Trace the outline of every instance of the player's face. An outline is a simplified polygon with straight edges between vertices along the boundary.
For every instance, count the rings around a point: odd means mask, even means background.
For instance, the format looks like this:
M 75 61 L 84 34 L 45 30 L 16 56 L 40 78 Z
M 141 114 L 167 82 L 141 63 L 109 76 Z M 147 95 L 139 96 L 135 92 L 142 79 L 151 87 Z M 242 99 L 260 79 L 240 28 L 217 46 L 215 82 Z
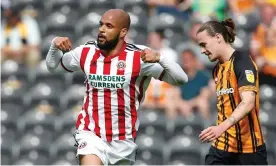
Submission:
M 196 68 L 196 60 L 194 56 L 195 55 L 191 55 L 193 54 L 189 52 L 183 52 L 182 55 L 182 62 L 184 69 L 185 70 L 189 71 L 190 70 L 194 70 L 192 69 Z
M 112 50 L 117 44 L 120 38 L 120 28 L 118 25 L 117 21 L 113 17 L 109 15 L 109 16 L 104 15 L 99 23 L 99 31 L 97 39 L 97 44 L 100 49 L 105 50 Z
M 206 30 L 203 31 L 198 33 L 197 36 L 197 41 L 199 45 L 201 48 L 201 53 L 206 55 L 207 57 L 208 55 L 209 60 L 212 62 L 216 61 L 218 58 L 217 51 L 219 46 L 217 42 L 216 37 L 213 37 L 208 34 Z

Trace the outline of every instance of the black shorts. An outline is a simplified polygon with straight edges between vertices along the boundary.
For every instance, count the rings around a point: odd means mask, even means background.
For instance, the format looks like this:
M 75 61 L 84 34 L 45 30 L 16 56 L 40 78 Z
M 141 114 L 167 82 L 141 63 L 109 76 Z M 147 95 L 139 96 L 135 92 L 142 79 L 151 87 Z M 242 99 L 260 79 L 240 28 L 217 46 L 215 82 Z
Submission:
M 205 160 L 205 165 L 268 165 L 267 160 L 267 153 L 265 144 L 261 145 L 262 146 L 257 147 L 257 152 L 253 153 L 238 153 L 228 152 L 221 150 L 218 149 L 212 146 L 211 147 L 208 154 L 206 155 Z

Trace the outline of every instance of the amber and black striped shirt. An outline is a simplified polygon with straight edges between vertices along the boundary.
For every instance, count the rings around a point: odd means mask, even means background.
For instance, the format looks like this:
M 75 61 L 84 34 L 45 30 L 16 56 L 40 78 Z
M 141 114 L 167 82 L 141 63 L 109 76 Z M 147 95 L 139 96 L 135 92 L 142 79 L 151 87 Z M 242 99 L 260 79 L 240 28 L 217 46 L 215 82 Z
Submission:
M 244 55 L 237 51 L 235 51 L 229 60 L 224 63 L 218 63 L 213 71 L 213 75 L 216 85 L 217 101 L 218 117 L 217 121 L 217 125 L 221 123 L 229 117 L 241 101 L 240 94 L 243 91 L 252 91 L 256 92 L 256 98 L 255 102 L 256 107 L 247 115 L 235 125 L 230 128 L 225 132 L 217 139 L 211 144 L 218 149 L 223 150 L 228 152 L 243 153 L 251 153 L 256 152 L 256 147 L 264 144 L 264 140 L 262 134 L 259 118 L 259 81 L 257 67 L 249 55 Z

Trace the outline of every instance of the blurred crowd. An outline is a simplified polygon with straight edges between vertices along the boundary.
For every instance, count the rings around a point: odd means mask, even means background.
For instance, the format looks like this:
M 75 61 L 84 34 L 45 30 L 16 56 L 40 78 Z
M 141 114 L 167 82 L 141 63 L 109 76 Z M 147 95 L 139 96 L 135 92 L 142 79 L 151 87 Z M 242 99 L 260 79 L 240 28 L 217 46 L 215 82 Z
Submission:
M 132 43 L 146 45 L 170 58 L 180 64 L 188 75 L 190 82 L 180 86 L 173 86 L 158 80 L 152 79 L 147 91 L 141 110 L 154 110 L 162 112 L 169 119 L 175 119 L 180 117 L 187 118 L 199 113 L 204 122 L 214 123 L 216 107 L 215 85 L 212 78 L 212 68 L 215 64 L 209 62 L 208 58 L 202 54 L 200 48 L 196 42 L 196 32 L 203 23 L 210 20 L 222 20 L 231 17 L 237 25 L 236 38 L 233 47 L 252 56 L 259 69 L 260 85 L 268 86 L 271 90 L 276 88 L 276 0 L 115 0 L 46 0 L 1 0 L 1 7 L 1 79 L 1 101 L 2 105 L 8 109 L 12 102 L 22 102 L 26 109 L 35 108 L 45 113 L 55 110 L 43 102 L 39 104 L 35 95 L 41 91 L 45 97 L 51 93 L 44 82 L 51 82 L 56 88 L 72 87 L 57 94 L 59 95 L 63 93 L 73 94 L 77 100 L 74 104 L 70 99 L 61 102 L 60 108 L 66 110 L 71 108 L 75 114 L 80 110 L 80 106 L 83 89 L 78 84 L 84 81 L 83 76 L 75 75 L 71 77 L 66 75 L 61 86 L 57 86 L 47 72 L 45 67 L 45 59 L 50 42 L 54 36 L 69 36 L 75 46 L 96 39 L 98 22 L 104 12 L 111 8 L 122 8 L 130 14 L 131 20 L 131 27 L 126 41 Z M 9 103 L 12 95 L 17 96 Z M 56 78 L 61 79 L 60 74 Z M 43 76 L 44 80 L 39 78 Z

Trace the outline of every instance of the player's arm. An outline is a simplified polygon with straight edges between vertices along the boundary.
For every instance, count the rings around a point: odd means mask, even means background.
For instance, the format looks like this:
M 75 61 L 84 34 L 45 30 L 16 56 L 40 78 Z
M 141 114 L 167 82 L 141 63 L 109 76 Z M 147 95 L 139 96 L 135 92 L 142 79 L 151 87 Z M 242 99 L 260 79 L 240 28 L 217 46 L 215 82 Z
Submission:
M 79 63 L 80 56 L 79 49 L 81 48 L 77 47 L 76 49 L 72 50 L 72 45 L 70 40 L 66 37 L 55 37 L 52 42 L 46 58 L 46 63 L 48 70 L 52 73 L 64 73 L 68 72 L 79 71 L 80 70 Z
M 258 90 L 256 85 L 257 71 L 251 59 L 248 55 L 237 55 L 237 56 L 234 61 L 234 68 L 238 83 L 240 98 L 241 96 L 241 101 L 232 114 L 228 119 L 221 124 L 226 130 L 231 127 L 242 119 L 255 108 L 256 93 L 258 93 Z
M 225 129 L 223 130 L 226 130 L 228 129 L 237 123 L 242 119 L 249 113 L 254 109 L 255 105 L 255 99 L 256 95 L 255 92 L 251 91 L 244 91 L 240 93 L 240 95 L 242 100 L 241 102 L 236 108 L 230 117 L 220 125 Z
M 186 83 L 188 81 L 188 77 L 187 75 L 180 66 L 180 65 L 173 61 L 165 57 L 170 55 L 162 55 L 147 48 L 142 51 L 141 56 L 142 60 L 146 63 L 149 63 L 146 65 L 144 65 L 143 72 L 144 74 L 149 75 L 150 75 L 155 78 L 173 85 L 178 85 Z

